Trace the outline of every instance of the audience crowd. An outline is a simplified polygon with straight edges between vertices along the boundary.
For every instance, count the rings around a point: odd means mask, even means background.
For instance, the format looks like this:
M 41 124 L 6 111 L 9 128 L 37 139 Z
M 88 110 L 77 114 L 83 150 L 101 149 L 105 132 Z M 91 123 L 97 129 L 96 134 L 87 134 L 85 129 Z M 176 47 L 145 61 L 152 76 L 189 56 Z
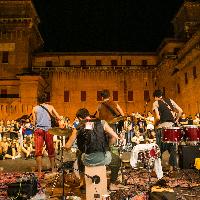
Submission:
M 0 120 L 0 160 L 7 159 L 19 159 L 17 158 L 29 159 L 33 158 L 35 149 L 34 148 L 35 144 L 34 143 L 34 128 L 31 122 L 31 117 L 26 119 L 16 120 L 8 120 L 6 121 Z M 154 118 L 150 110 L 147 114 L 133 113 L 127 117 L 122 121 L 117 122 L 117 133 L 120 134 L 123 139 L 123 144 L 116 144 L 119 145 L 130 146 L 134 146 L 141 143 L 155 143 Z M 184 112 L 181 117 L 177 126 L 191 125 L 195 125 L 200 126 L 200 118 L 199 113 L 195 114 L 193 118 L 192 115 L 187 116 Z M 58 135 L 54 135 L 54 142 L 56 151 L 59 152 L 60 148 L 65 145 L 66 140 L 65 139 L 62 145 L 61 139 Z M 71 125 L 68 119 L 68 125 L 77 128 L 78 122 L 76 118 Z M 48 154 L 46 151 L 44 145 L 43 156 L 47 156 Z

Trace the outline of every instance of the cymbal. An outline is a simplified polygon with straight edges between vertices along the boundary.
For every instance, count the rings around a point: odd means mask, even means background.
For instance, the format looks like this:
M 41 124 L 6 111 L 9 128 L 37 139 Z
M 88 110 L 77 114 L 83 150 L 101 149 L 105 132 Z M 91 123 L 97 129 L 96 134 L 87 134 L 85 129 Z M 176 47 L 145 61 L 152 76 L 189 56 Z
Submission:
M 49 129 L 48 132 L 53 135 L 62 136 L 68 136 L 72 133 L 73 129 L 71 127 L 63 128 L 56 127 Z

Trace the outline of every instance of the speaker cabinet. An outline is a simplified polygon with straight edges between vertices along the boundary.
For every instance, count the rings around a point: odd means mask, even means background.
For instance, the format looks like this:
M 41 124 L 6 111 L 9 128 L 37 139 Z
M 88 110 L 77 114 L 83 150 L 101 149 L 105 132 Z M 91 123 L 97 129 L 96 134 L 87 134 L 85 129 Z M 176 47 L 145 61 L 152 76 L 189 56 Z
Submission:
M 190 169 L 194 168 L 195 158 L 200 158 L 200 145 L 191 146 L 181 145 L 179 147 L 179 167 L 182 169 Z
M 151 192 L 149 196 L 149 200 L 174 200 L 178 199 L 176 197 L 176 193 L 174 192 Z

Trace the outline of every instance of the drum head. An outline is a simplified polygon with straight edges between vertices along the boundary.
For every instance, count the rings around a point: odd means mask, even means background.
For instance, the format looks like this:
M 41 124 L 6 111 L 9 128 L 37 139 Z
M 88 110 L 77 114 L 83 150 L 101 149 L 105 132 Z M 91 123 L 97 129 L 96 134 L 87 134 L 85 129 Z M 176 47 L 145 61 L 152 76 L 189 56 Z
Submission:
M 184 128 L 198 128 L 198 126 L 196 125 L 184 125 Z
M 168 129 L 173 130 L 182 129 L 179 127 L 167 127 L 162 129 Z

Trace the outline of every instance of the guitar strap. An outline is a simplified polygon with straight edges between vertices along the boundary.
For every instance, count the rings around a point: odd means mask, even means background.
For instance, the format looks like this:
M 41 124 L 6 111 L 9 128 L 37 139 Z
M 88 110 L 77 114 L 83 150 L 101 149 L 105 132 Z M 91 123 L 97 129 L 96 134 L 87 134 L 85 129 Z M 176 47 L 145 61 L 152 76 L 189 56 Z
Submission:
M 172 105 L 170 105 L 162 99 L 161 101 L 164 103 L 171 112 L 174 112 L 171 106 Z
M 48 113 L 51 119 L 53 116 L 52 115 L 47 108 L 41 105 L 38 105 L 41 107 L 48 112 Z
M 176 120 L 175 115 L 174 117 L 175 114 L 174 113 L 173 106 L 172 108 L 173 104 L 172 106 L 162 99 L 161 101 L 165 104 L 170 111 L 174 119 L 175 120 Z M 171 102 L 169 98 L 170 104 Z
M 111 112 L 114 117 L 117 117 L 121 115 L 117 115 L 117 114 L 111 106 L 104 102 L 101 103 Z

